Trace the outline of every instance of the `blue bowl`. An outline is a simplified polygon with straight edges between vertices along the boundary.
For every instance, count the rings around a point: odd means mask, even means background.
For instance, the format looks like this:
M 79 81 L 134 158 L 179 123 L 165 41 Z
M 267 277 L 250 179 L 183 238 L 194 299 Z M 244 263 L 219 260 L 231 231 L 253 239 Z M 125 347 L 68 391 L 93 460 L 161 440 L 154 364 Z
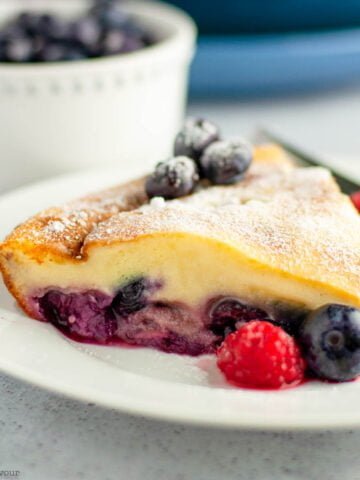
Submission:
M 352 83 L 360 83 L 360 28 L 358 29 L 292 34 L 221 36 L 205 36 L 200 38 L 198 51 L 193 64 L 191 82 L 191 95 L 198 97 L 231 96 L 260 96 L 286 94 L 296 92 L 307 92 L 313 90 L 322 90 Z
M 211 2 L 202 0 L 172 0 L 172 3 L 184 9 L 192 15 L 199 27 L 201 33 L 229 34 L 258 32 L 258 33 L 300 30 L 347 27 L 351 26 L 355 27 L 360 25 L 360 0 L 246 0 L 211 0 Z

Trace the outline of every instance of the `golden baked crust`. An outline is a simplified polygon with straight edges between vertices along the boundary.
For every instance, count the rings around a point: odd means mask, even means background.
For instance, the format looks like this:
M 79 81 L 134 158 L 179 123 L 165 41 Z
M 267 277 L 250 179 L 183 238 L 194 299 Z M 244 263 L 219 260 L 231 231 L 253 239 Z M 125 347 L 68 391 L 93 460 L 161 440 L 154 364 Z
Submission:
M 321 168 L 294 168 L 291 162 L 279 147 L 273 145 L 256 147 L 254 163 L 244 180 L 237 185 L 205 188 L 187 197 L 167 202 L 156 199 L 148 203 L 142 179 L 69 203 L 62 207 L 52 208 L 40 213 L 15 229 L 0 247 L 0 266 L 7 286 L 28 314 L 32 314 L 12 276 L 12 270 L 19 252 L 38 264 L 45 262 L 87 262 L 93 250 L 103 246 L 133 241 L 146 236 L 174 234 L 189 234 L 225 244 L 235 249 L 248 259 L 287 276 L 299 278 L 314 285 L 328 286 L 333 291 L 348 292 L 349 302 L 360 305 L 360 222 L 358 214 L 347 197 L 342 194 L 328 171 Z
M 20 248 L 29 255 L 40 261 L 47 252 L 62 257 L 77 257 L 80 253 L 84 240 L 96 227 L 100 223 L 121 212 L 138 208 L 148 200 L 144 188 L 144 179 L 137 179 L 126 184 L 117 186 L 79 199 L 68 203 L 60 207 L 52 207 L 41 212 L 15 228 L 0 247 L 0 252 L 4 252 L 10 248 Z
M 101 241 L 100 231 L 108 238 L 106 231 L 106 221 L 120 213 L 134 210 L 148 202 L 144 187 L 145 179 L 141 178 L 76 200 L 59 207 L 55 207 L 44 210 L 17 227 L 13 231 L 0 246 L 0 256 L 14 249 L 20 249 L 25 253 L 40 262 L 49 254 L 65 258 L 78 258 L 84 255 L 83 247 L 90 235 L 98 241 Z M 247 182 L 259 174 L 264 175 L 269 169 L 273 170 L 277 169 L 284 170 L 291 168 L 291 163 L 282 150 L 274 144 L 256 148 L 255 155 L 255 165 L 248 177 Z M 136 233 L 136 221 L 134 227 L 134 236 Z M 0 257 L 0 266 L 3 264 Z

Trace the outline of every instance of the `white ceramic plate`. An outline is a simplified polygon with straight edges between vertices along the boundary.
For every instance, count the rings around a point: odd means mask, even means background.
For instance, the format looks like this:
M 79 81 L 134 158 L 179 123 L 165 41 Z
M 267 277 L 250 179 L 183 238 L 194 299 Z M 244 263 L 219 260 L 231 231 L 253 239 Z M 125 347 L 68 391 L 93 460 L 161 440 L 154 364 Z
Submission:
M 85 401 L 92 402 L 135 414 L 188 423 L 230 428 L 283 429 L 310 429 L 360 426 L 360 382 L 335 385 L 312 382 L 291 390 L 275 392 L 245 390 L 232 388 L 225 384 L 215 366 L 214 358 L 210 356 L 198 358 L 166 354 L 149 349 L 100 347 L 74 343 L 64 337 L 51 326 L 28 319 L 15 305 L 13 299 L 1 284 L 0 295 L 0 369 L 7 373 L 42 387 Z M 94 172 L 63 177 L 18 190 L 0 198 L 0 233 L 2 237 L 19 222 L 40 209 L 88 192 L 94 189 L 125 180 L 137 172 L 112 172 L 105 173 Z

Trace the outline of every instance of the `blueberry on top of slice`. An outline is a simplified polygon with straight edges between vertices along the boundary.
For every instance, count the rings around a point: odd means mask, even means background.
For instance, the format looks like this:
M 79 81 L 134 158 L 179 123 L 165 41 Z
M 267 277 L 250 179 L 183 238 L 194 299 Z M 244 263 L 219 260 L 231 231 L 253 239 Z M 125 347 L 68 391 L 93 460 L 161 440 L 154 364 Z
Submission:
M 194 189 L 199 179 L 197 168 L 193 160 L 184 156 L 180 156 L 158 163 L 154 172 L 148 178 L 146 182 L 146 192 L 149 198 L 158 197 L 162 197 L 166 199 L 173 199 L 190 194 Z
M 204 176 L 210 180 L 214 184 L 233 184 L 240 180 L 249 167 L 253 157 L 252 149 L 250 145 L 242 140 L 223 140 L 212 143 L 204 152 L 200 159 L 200 167 Z
M 187 118 L 183 127 L 177 135 L 175 139 L 174 149 L 174 153 L 176 156 L 183 155 L 198 161 L 204 150 L 213 142 L 220 138 L 220 129 L 214 124 L 207 120 L 199 118 Z
M 299 338 L 302 344 L 304 355 L 309 367 L 318 377 L 333 381 L 339 381 L 339 382 L 351 380 L 360 375 L 360 310 L 352 307 L 335 304 L 328 304 L 312 312 L 305 320 L 299 332 Z

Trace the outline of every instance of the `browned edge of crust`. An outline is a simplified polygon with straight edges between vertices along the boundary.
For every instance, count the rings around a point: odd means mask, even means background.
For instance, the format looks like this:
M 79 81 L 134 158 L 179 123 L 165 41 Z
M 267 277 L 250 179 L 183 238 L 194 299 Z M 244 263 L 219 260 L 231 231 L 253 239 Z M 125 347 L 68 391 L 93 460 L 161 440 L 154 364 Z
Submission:
M 37 244 L 23 237 L 22 232 L 24 228 L 31 232 L 31 228 L 40 228 L 42 224 L 41 216 L 48 221 L 56 220 L 61 209 L 54 208 L 43 211 L 26 221 L 22 224 L 15 228 L 0 246 L 0 269 L 6 286 L 9 291 L 16 300 L 22 310 L 29 316 L 35 319 L 39 319 L 35 312 L 31 310 L 28 303 L 22 295 L 21 291 L 16 285 L 12 278 L 11 272 L 8 266 L 11 259 L 17 250 L 39 263 L 43 263 L 48 257 L 54 262 L 64 263 L 64 261 L 73 263 L 86 262 L 88 258 L 88 246 L 81 249 L 81 257 L 75 254 L 70 254 L 66 250 L 62 250 L 57 244 L 51 243 L 43 243 Z M 147 198 L 144 189 L 144 185 L 145 177 L 142 177 L 126 183 L 100 192 L 89 195 L 69 204 L 75 206 L 82 203 L 92 202 L 96 205 L 97 199 L 108 196 L 119 193 L 128 192 L 130 208 L 119 209 L 116 213 L 124 212 L 132 210 L 147 202 Z M 255 161 L 260 164 L 267 164 L 271 167 L 292 166 L 293 162 L 289 159 L 284 151 L 278 145 L 262 145 L 255 148 Z M 95 221 L 90 230 L 86 233 L 85 238 L 95 226 L 111 217 L 110 211 L 109 215 L 105 215 L 99 221 Z M 102 245 L 102 241 L 97 241 L 96 246 Z M 136 199 L 134 204 L 133 197 L 135 194 Z M 47 212 L 49 212 L 49 216 L 45 217 Z M 85 242 L 83 238 L 81 245 Z

